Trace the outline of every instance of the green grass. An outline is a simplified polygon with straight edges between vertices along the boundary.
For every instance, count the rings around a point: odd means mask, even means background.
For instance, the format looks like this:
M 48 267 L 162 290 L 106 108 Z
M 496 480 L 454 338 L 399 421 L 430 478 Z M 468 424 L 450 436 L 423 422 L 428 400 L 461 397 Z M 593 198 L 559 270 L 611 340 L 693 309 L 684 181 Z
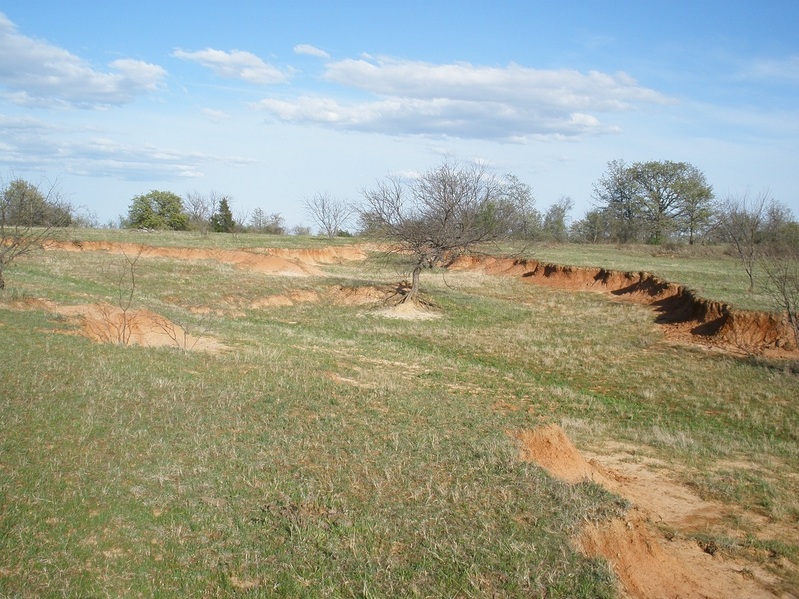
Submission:
M 301 289 L 324 295 L 332 286 L 385 284 L 398 280 L 397 264 L 379 260 L 326 267 L 326 277 L 292 278 L 250 273 L 222 264 L 151 258 L 138 261 L 134 307 L 146 307 L 222 340 L 232 350 L 216 354 L 95 344 L 74 334 L 74 326 L 46 312 L 7 310 L 4 301 L 40 296 L 66 305 L 115 299 L 123 256 L 103 253 L 46 252 L 19 262 L 7 277 L 9 286 L 0 300 L 0 596 L 304 596 L 311 597 L 472 596 L 612 597 L 615 589 L 607 564 L 583 557 L 572 542 L 583 521 L 621 513 L 624 503 L 592 484 L 567 485 L 520 461 L 508 431 L 562 422 L 578 446 L 599 449 L 610 440 L 627 442 L 669 463 L 705 495 L 796 524 L 799 516 L 798 376 L 784 364 L 733 358 L 666 343 L 645 307 L 530 285 L 517 280 L 464 273 L 424 273 L 421 283 L 442 317 L 428 322 L 380 318 L 370 308 L 324 301 L 252 310 L 252 301 Z M 154 245 L 239 244 L 227 237 L 156 234 Z M 797 545 L 759 537 L 760 546 L 780 546 L 780 554 L 796 562 Z M 203 307 L 219 309 L 207 319 L 191 311 Z

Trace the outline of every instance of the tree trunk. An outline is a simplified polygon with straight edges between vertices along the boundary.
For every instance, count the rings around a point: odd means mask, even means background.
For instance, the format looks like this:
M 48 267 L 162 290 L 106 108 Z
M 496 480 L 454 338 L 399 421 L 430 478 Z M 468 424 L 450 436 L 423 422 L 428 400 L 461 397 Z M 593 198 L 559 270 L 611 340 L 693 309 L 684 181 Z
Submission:
M 403 297 L 402 303 L 415 303 L 417 299 L 419 293 L 420 283 L 419 283 L 422 266 L 417 264 L 414 269 L 412 275 L 412 283 L 411 288 L 404 298 Z
M 5 287 L 5 283 L 3 275 L 3 270 L 1 265 L 0 267 L 0 290 L 3 290 Z

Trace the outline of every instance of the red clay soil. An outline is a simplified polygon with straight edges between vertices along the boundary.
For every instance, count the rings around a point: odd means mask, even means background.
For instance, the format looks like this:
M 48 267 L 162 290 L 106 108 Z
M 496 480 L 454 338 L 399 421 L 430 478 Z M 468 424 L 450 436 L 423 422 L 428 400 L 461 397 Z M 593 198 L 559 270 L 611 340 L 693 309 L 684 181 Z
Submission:
M 604 466 L 598 459 L 586 460 L 557 425 L 508 433 L 518 441 L 522 460 L 536 463 L 555 477 L 572 484 L 583 481 L 592 481 L 628 499 L 633 505 L 622 518 L 585 524 L 576 543 L 581 551 L 591 557 L 600 557 L 607 560 L 616 576 L 624 596 L 639 599 L 658 599 L 666 597 L 722 599 L 745 597 L 751 599 L 794 596 L 781 589 L 780 581 L 753 562 L 740 562 L 716 553 L 712 555 L 696 542 L 686 538 L 677 538 L 683 533 L 712 528 L 730 507 L 704 501 L 665 476 L 638 465 L 619 471 Z M 665 536 L 660 527 L 665 526 L 678 533 Z
M 771 313 L 736 310 L 727 304 L 701 298 L 688 288 L 664 280 L 648 272 L 622 272 L 599 268 L 563 266 L 524 259 L 462 256 L 450 263 L 450 269 L 478 270 L 484 273 L 519 277 L 526 281 L 560 289 L 602 292 L 624 299 L 652 306 L 657 314 L 656 322 L 667 327 L 668 335 L 674 339 L 700 343 L 742 353 L 765 353 L 776 356 L 799 355 L 790 327 L 783 318 Z
M 289 276 L 321 275 L 317 265 L 364 259 L 366 255 L 364 251 L 355 247 L 332 247 L 317 249 L 226 250 L 222 249 L 157 247 L 139 244 L 101 241 L 75 241 L 69 242 L 49 241 L 44 245 L 45 249 L 67 251 L 101 251 L 134 257 L 139 255 L 143 257 L 162 257 L 183 260 L 210 260 L 233 265 L 241 269 L 270 274 Z

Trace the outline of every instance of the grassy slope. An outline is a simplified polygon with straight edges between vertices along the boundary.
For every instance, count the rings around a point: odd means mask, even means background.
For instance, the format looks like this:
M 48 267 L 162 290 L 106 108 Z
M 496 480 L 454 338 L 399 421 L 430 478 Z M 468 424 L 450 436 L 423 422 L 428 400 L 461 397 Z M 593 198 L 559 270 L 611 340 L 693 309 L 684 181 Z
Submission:
M 396 270 L 380 261 L 328 267 L 328 278 L 295 279 L 246 273 L 221 264 L 143 258 L 137 265 L 136 303 L 221 338 L 236 351 L 215 355 L 94 344 L 68 333 L 72 326 L 46 313 L 0 310 L 0 506 L 0 594 L 221 596 L 237 594 L 299 596 L 530 595 L 602 597 L 614 594 L 606 566 L 576 554 L 569 539 L 583 520 L 618 511 L 618 502 L 593 485 L 565 486 L 519 460 L 506 431 L 565 420 L 578 444 L 600 448 L 607 439 L 629 441 L 670 462 L 706 494 L 794 522 L 799 518 L 798 485 L 799 459 L 796 375 L 780 365 L 735 359 L 663 343 L 646 309 L 590 294 L 574 294 L 470 274 L 425 276 L 423 283 L 444 314 L 440 320 L 412 322 L 379 318 L 363 307 L 316 303 L 249 311 L 252 300 L 299 288 L 322 292 L 333 284 L 355 285 L 397 280 Z M 50 252 L 20 264 L 9 276 L 9 289 L 0 299 L 31 296 L 73 303 L 115 298 L 122 256 Z M 179 237 L 173 245 L 260 242 L 264 239 Z M 221 307 L 226 313 L 203 319 L 186 308 Z M 796 547 L 779 545 L 780 553 L 796 562 Z

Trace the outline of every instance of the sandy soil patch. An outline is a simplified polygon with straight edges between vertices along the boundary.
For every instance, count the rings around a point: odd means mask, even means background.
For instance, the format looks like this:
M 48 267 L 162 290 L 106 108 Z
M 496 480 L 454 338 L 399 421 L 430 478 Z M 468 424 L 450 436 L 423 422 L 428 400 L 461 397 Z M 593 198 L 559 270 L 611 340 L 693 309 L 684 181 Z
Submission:
M 358 306 L 384 302 L 397 292 L 389 286 L 331 286 L 320 291 L 308 290 L 296 290 L 283 294 L 279 294 L 260 298 L 250 303 L 249 308 L 255 309 L 292 306 L 298 304 L 325 302 L 337 305 L 347 305 Z
M 664 527 L 682 534 L 721 527 L 725 517 L 734 511 L 731 507 L 703 500 L 662 473 L 640 463 L 631 463 L 620 458 L 605 458 L 596 456 L 588 460 L 576 449 L 560 427 L 554 425 L 532 430 L 509 432 L 519 443 L 521 459 L 537 463 L 555 477 L 570 483 L 590 480 L 625 498 L 634 505 L 623 518 L 604 522 L 586 523 L 577 544 L 586 555 L 603 557 L 609 562 L 626 596 L 642 599 L 658 599 L 664 597 L 699 597 L 713 599 L 745 597 L 755 599 L 793 596 L 779 591 L 779 581 L 757 564 L 725 558 L 718 553 L 711 554 L 693 541 L 680 539 L 662 531 Z
M 440 318 L 440 314 L 422 305 L 405 302 L 376 311 L 372 313 L 386 318 L 406 320 L 432 320 Z
M 154 312 L 144 309 L 126 311 L 106 303 L 81 305 L 56 307 L 57 313 L 71 318 L 78 323 L 84 336 L 96 342 L 149 347 L 173 347 L 185 350 L 206 351 L 220 351 L 226 347 L 211 337 L 191 335 L 181 326 Z
M 145 309 L 125 310 L 105 302 L 67 306 L 61 306 L 49 300 L 34 298 L 28 298 L 24 300 L 16 300 L 5 304 L 8 308 L 20 310 L 34 310 L 39 309 L 62 316 L 79 327 L 79 333 L 95 342 L 123 345 L 137 345 L 147 347 L 173 347 L 189 351 L 221 351 L 227 347 L 211 336 L 189 334 L 183 327 L 156 313 Z

